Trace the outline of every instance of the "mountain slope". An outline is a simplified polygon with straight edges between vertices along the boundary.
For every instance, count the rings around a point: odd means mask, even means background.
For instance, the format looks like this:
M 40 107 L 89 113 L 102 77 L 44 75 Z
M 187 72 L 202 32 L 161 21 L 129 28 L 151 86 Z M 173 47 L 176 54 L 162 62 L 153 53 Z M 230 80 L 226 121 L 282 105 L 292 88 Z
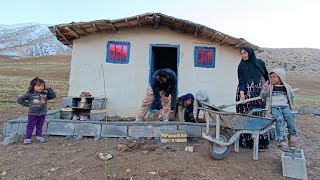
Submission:
M 35 23 L 26 23 L 28 24 L 5 25 L 0 25 L 0 55 L 4 56 L 8 56 L 12 58 L 17 59 L 27 57 L 34 57 L 50 55 L 61 54 L 68 52 L 70 48 L 64 45 L 56 39 L 56 38 L 49 30 L 46 25 Z

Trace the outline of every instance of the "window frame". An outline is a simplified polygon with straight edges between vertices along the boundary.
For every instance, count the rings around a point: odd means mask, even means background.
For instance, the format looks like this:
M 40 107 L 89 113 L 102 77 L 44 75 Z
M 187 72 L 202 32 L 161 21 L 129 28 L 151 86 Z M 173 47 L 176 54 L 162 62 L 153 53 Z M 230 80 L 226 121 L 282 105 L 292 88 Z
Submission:
M 116 64 L 127 64 L 129 63 L 130 53 L 130 42 L 114 41 L 109 41 L 107 42 L 106 57 L 106 62 Z M 113 60 L 110 59 L 110 46 L 112 45 L 116 45 L 114 46 L 121 45 L 126 45 L 128 47 L 127 50 L 127 54 L 126 58 L 124 62 L 122 60 L 122 56 L 120 56 L 120 61 L 116 61 L 115 59 Z
M 197 46 L 196 46 L 195 45 L 194 52 L 194 67 L 205 68 L 215 68 L 216 56 L 216 48 L 214 47 Z M 202 64 L 198 64 L 198 50 L 202 50 L 213 51 L 212 61 L 212 65 L 203 65 L 203 61 L 202 59 Z

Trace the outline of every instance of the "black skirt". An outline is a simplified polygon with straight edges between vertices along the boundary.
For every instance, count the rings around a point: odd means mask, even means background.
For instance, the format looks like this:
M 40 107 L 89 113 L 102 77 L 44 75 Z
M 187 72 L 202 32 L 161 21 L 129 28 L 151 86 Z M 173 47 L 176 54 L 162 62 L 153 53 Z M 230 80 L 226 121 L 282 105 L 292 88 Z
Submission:
M 266 107 L 265 101 L 261 100 L 257 100 L 244 104 L 240 104 L 236 106 L 236 112 L 245 114 L 249 113 L 252 109 L 257 108 L 262 108 L 262 109 Z M 246 99 L 252 98 L 260 96 L 260 92 L 261 92 L 263 88 L 263 84 L 261 80 L 260 83 L 254 84 L 256 83 L 249 83 L 246 85 L 245 96 Z M 241 134 L 240 136 L 239 143 L 240 147 L 245 148 L 253 148 L 253 139 L 252 139 L 250 134 Z M 259 149 L 267 149 L 269 144 L 269 140 L 268 133 L 260 135 L 259 136 Z M 265 116 L 265 112 L 256 112 L 252 115 L 264 117 Z M 236 101 L 240 101 L 240 92 L 239 87 L 237 90 Z

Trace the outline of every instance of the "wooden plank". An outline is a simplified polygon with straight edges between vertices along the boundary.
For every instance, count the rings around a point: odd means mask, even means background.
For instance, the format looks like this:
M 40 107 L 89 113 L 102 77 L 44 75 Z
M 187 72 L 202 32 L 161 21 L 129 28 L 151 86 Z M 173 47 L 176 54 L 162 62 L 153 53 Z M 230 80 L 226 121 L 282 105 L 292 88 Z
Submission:
M 171 26 L 174 24 L 175 18 L 172 18 L 172 21 L 170 25 Z
M 110 26 L 113 31 L 116 32 L 118 31 L 114 25 L 111 21 L 107 20 L 108 21 L 105 21 L 108 26 Z
M 189 23 L 185 22 L 183 26 L 182 32 L 184 33 L 185 31 L 186 25 Z
M 58 31 L 58 33 L 65 41 L 69 43 L 69 45 L 73 45 L 72 44 L 63 34 L 64 33 L 60 33 L 62 32 L 57 28 L 59 27 L 54 27 L 56 31 L 57 33 Z
M 221 41 L 220 45 L 222 45 L 226 40 L 227 38 L 228 40 L 228 36 L 225 36 L 223 40 Z
M 140 21 L 139 16 L 137 16 L 138 23 L 140 28 L 142 27 Z
M 240 45 L 246 42 L 246 39 L 245 41 L 244 39 L 240 41 L 236 46 L 237 48 L 241 46 Z
M 196 28 L 194 32 L 195 37 L 199 36 L 198 35 L 199 29 L 200 31 L 201 26 L 196 26 Z
M 215 32 L 211 38 L 211 41 L 213 41 L 217 34 L 218 36 L 218 34 L 219 33 Z
M 126 22 L 129 29 L 132 29 L 127 19 L 125 19 L 125 23 Z
M 161 16 L 155 15 L 153 17 L 153 21 L 154 27 L 155 29 L 159 29 L 160 22 L 161 20 Z
M 78 24 L 77 27 L 83 31 L 86 33 L 84 34 L 89 34 L 85 29 Z
M 77 38 L 79 38 L 79 36 L 74 30 L 69 27 L 65 27 L 66 30 L 68 31 Z
M 96 23 L 92 23 L 93 27 L 97 30 L 97 32 L 101 33 L 101 30 L 94 24 Z

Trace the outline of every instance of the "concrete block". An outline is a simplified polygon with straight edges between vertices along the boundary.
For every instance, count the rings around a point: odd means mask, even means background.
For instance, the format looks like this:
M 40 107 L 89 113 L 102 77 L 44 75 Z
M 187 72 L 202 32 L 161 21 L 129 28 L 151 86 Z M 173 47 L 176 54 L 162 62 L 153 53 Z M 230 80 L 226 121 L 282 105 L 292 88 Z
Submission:
M 90 113 L 90 121 L 101 121 L 105 120 L 106 116 L 106 110 L 91 110 Z
M 3 128 L 3 135 L 6 136 L 10 136 L 8 135 L 12 132 L 17 132 L 18 130 L 18 123 L 11 123 L 5 122 Z
M 129 126 L 128 132 L 128 136 L 133 137 L 153 137 L 153 127 L 151 126 Z
M 307 179 L 306 161 L 305 158 L 303 150 L 295 150 L 292 152 L 283 152 L 282 155 L 282 164 L 283 176 L 288 177 L 300 179 Z
M 127 126 L 111 125 L 102 125 L 101 137 L 127 137 L 128 135 L 128 128 Z
M 201 132 L 202 134 L 201 127 L 202 126 L 195 126 L 183 125 L 179 125 L 178 129 L 184 131 L 188 134 L 188 137 L 198 137 L 196 138 L 202 137 Z
M 18 135 L 25 135 L 26 131 L 27 123 L 20 122 L 18 125 Z M 46 134 L 47 130 L 47 126 L 48 122 L 44 122 L 42 132 L 42 134 Z M 35 125 L 32 135 L 35 135 L 36 133 L 36 127 Z
M 22 123 L 21 121 L 18 125 L 18 135 L 25 135 L 26 131 L 26 129 L 27 123 Z M 35 131 L 34 129 L 33 133 Z
M 51 110 L 47 112 L 46 119 L 60 119 L 60 115 L 61 111 L 60 109 L 55 109 Z
M 215 135 L 215 128 L 210 127 L 209 130 L 209 135 Z M 206 131 L 206 127 L 201 127 L 202 133 L 205 133 Z
M 74 135 L 79 136 L 79 135 L 83 136 L 87 136 L 100 137 L 101 131 L 101 126 L 100 124 L 84 123 L 79 123 L 75 125 L 75 130 Z
M 177 130 L 177 125 L 167 125 L 165 126 L 154 126 L 153 129 L 153 137 L 160 137 L 160 132 L 166 130 Z
M 60 118 L 63 119 L 72 120 L 72 119 L 74 115 L 74 113 L 73 112 L 63 111 L 61 113 L 61 117 L 59 118 L 57 119 L 61 119 Z
M 72 136 L 74 135 L 75 125 L 73 123 L 63 122 L 48 122 L 47 133 L 45 134 L 52 135 L 59 135 L 68 136 Z
M 61 111 L 61 117 L 57 118 L 59 119 L 62 118 L 60 119 L 65 119 L 72 120 L 73 117 L 75 113 L 75 109 L 71 108 L 62 108 Z
M 62 106 L 63 108 L 70 107 L 77 107 L 77 102 L 74 98 L 66 97 L 67 98 L 62 98 Z
M 106 109 L 106 99 L 104 98 L 94 98 L 92 102 L 92 109 Z

